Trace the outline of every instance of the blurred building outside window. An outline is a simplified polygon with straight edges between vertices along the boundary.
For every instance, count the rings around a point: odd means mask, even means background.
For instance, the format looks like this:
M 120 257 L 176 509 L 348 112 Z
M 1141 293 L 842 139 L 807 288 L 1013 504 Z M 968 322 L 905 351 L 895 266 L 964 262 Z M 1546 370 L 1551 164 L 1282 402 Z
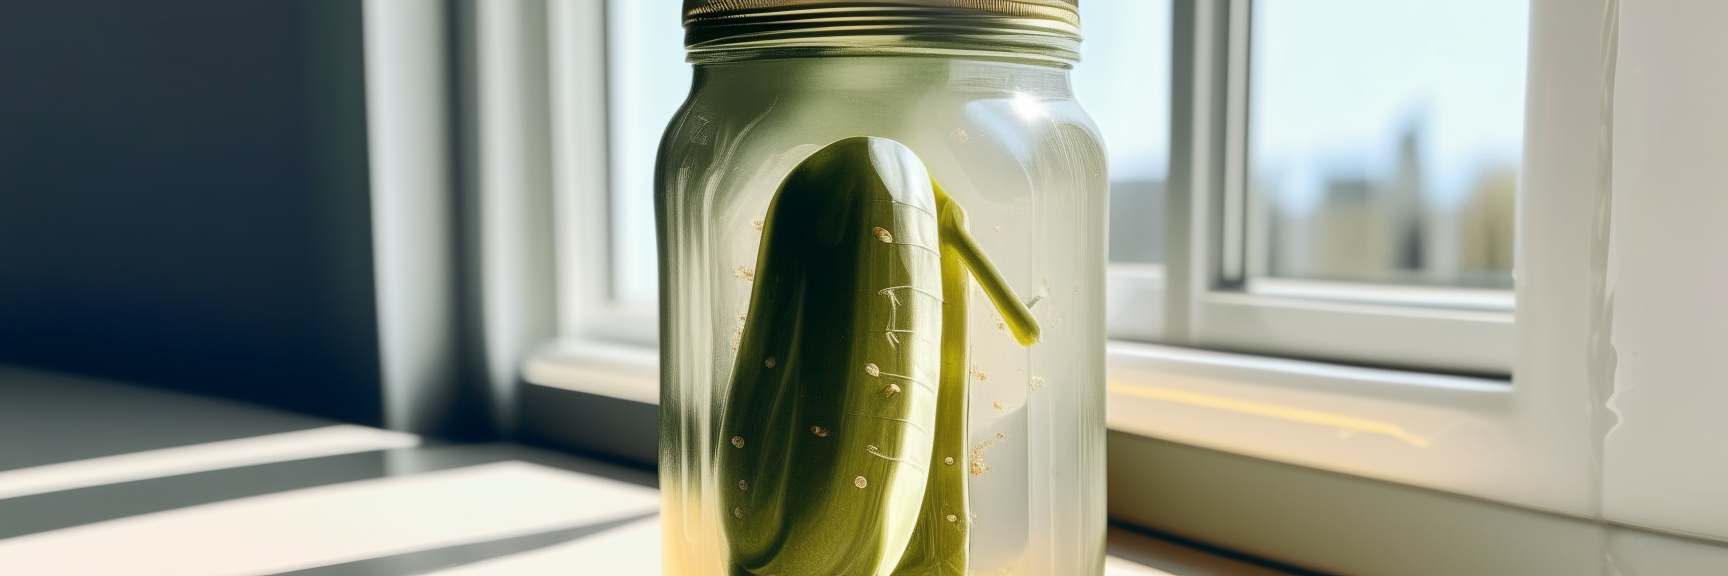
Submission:
M 1508 290 L 1512 287 L 1513 215 L 1523 136 L 1528 2 L 1515 0 L 1259 0 L 1253 3 L 1249 91 L 1248 183 L 1251 189 L 1251 238 L 1259 237 L 1259 277 Z

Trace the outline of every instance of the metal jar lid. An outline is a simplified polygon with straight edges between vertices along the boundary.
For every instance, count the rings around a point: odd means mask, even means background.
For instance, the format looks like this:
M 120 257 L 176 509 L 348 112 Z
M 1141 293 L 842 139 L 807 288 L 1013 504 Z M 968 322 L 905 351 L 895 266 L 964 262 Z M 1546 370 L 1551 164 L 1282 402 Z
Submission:
M 1024 60 L 1067 67 L 1077 61 L 1080 32 L 1078 0 L 684 0 L 683 19 L 690 62 L 705 63 L 787 57 L 844 55 L 919 55 Z

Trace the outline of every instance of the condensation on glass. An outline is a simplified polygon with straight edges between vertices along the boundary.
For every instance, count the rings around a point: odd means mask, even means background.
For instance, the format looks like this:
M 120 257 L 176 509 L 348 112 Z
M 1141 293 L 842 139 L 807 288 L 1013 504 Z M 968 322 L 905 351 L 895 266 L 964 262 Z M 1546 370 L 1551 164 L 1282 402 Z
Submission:
M 787 175 L 814 153 L 836 141 L 857 137 L 885 138 L 907 146 L 951 199 L 968 213 L 970 233 L 1041 327 L 1041 342 L 1024 348 L 976 282 L 970 282 L 964 363 L 966 450 L 950 463 L 937 458 L 930 464 L 964 467 L 970 513 L 946 518 L 969 529 L 966 574 L 1101 575 L 1104 550 L 1104 285 L 1107 185 L 1106 157 L 1097 129 L 1073 97 L 1068 76 L 1079 46 L 1078 13 L 1071 2 L 1043 0 L 1020 2 L 881 3 L 834 27 L 835 4 L 736 1 L 686 4 L 688 59 L 695 64 L 692 92 L 665 132 L 654 177 L 660 260 L 662 376 L 660 441 L 664 568 L 669 575 L 736 575 L 725 523 L 746 511 L 719 506 L 724 492 L 765 489 L 718 469 L 719 450 L 746 450 L 765 441 L 728 434 L 722 417 L 737 366 L 785 368 L 785 357 L 740 358 L 769 206 Z M 873 490 L 886 482 L 860 475 L 836 484 L 835 490 Z M 798 433 L 824 439 L 842 434 L 827 422 L 815 422 Z M 1014 18 L 966 6 L 992 6 L 1019 12 Z M 873 377 L 886 372 L 873 364 L 860 368 Z M 789 461 L 790 474 L 815 471 Z M 891 456 L 873 444 L 863 448 L 875 456 Z M 859 574 L 894 574 L 890 565 Z M 877 230 L 883 244 L 899 238 Z M 833 534 L 838 547 L 850 535 Z
M 1248 175 L 1252 209 L 1249 220 L 1251 275 L 1281 290 L 1301 289 L 1277 284 L 1285 279 L 1497 289 L 1509 289 L 1512 283 L 1513 217 L 1522 143 L 1529 3 L 1518 0 L 1329 0 L 1257 0 L 1252 3 Z

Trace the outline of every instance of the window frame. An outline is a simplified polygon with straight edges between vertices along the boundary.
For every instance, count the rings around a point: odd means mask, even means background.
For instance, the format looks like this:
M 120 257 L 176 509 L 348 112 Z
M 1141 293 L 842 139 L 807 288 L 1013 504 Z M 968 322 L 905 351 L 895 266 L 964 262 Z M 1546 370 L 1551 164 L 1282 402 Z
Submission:
M 1110 266 L 1109 427 L 1114 431 L 1584 517 L 1595 515 L 1588 388 L 1572 351 L 1583 349 L 1588 317 L 1590 197 L 1571 192 L 1589 181 L 1598 158 L 1599 64 L 1601 40 L 1592 28 L 1556 26 L 1540 37 L 1532 31 L 1529 103 L 1545 99 L 1548 119 L 1526 117 L 1526 170 L 1520 187 L 1518 324 L 1506 313 L 1328 302 L 1218 291 L 1215 252 L 1226 155 L 1221 135 L 1230 126 L 1226 109 L 1210 97 L 1226 89 L 1232 28 L 1246 26 L 1246 0 L 1175 0 L 1169 213 L 1187 215 L 1173 220 L 1165 265 Z M 552 2 L 551 17 L 555 168 L 561 222 L 579 222 L 560 226 L 560 280 L 587 288 L 561 291 L 562 336 L 528 356 L 522 375 L 531 384 L 650 403 L 659 391 L 653 340 L 627 331 L 656 324 L 652 316 L 610 304 L 608 282 L 581 271 L 608 270 L 604 223 L 605 171 L 604 96 L 604 55 L 593 56 L 594 22 L 605 22 L 599 2 Z M 1516 374 L 1515 381 L 1346 365 L 1128 341 L 1153 338 L 1193 346 L 1266 350 L 1294 356 L 1310 352 L 1301 341 L 1258 347 L 1234 334 L 1282 313 L 1296 326 L 1325 326 L 1356 313 L 1364 325 L 1356 339 L 1329 346 L 1382 345 L 1366 336 L 1423 323 L 1458 325 L 1453 337 L 1473 342 L 1505 342 L 1495 357 Z M 1395 349 L 1351 360 L 1494 372 L 1493 367 L 1433 360 Z M 1253 316 L 1230 321 L 1231 307 L 1252 307 Z M 567 98 L 576 89 L 590 90 L 589 97 Z M 619 344 L 642 353 L 616 354 Z
M 547 23 L 550 39 L 552 144 L 556 160 L 553 171 L 558 227 L 559 333 L 565 338 L 648 347 L 658 347 L 658 312 L 651 307 L 624 303 L 613 297 L 613 247 L 610 201 L 612 190 L 610 149 L 608 69 L 609 39 L 605 0 L 581 1 L 549 1 Z
M 1519 188 L 1517 313 L 1511 381 L 1347 365 L 1125 341 L 1123 336 L 1163 335 L 1174 324 L 1192 334 L 1198 313 L 1165 303 L 1166 291 L 1185 297 L 1213 291 L 1210 285 L 1164 280 L 1166 275 L 1212 273 L 1210 260 L 1172 249 L 1167 266 L 1111 267 L 1111 315 L 1144 308 L 1136 323 L 1113 322 L 1107 347 L 1112 517 L 1242 551 L 1343 573 L 1372 572 L 1376 561 L 1428 558 L 1430 573 L 1478 573 L 1459 566 L 1504 566 L 1602 545 L 1604 532 L 1652 537 L 1615 527 L 1631 525 L 1717 538 L 1721 532 L 1630 514 L 1643 502 L 1626 500 L 1642 483 L 1603 488 L 1607 473 L 1644 474 L 1626 454 L 1696 454 L 1716 446 L 1708 436 L 1607 438 L 1613 419 L 1604 406 L 1614 382 L 1590 351 L 1598 337 L 1624 338 L 1600 315 L 1605 281 L 1631 281 L 1596 268 L 1621 239 L 1596 237 L 1598 219 L 1612 215 L 1596 203 L 1609 197 L 1613 95 L 1634 83 L 1613 81 L 1619 7 L 1613 0 L 1533 0 L 1526 109 L 1525 159 Z M 634 422 L 651 422 L 659 375 L 656 349 L 607 332 L 636 317 L 609 304 L 606 291 L 565 290 L 560 297 L 564 334 L 528 356 L 522 371 L 544 416 L 526 418 L 529 437 L 542 425 L 581 423 L 621 402 L 595 408 L 591 399 L 616 399 L 640 409 Z M 604 98 L 559 98 L 554 107 L 561 282 L 594 282 L 584 271 L 606 270 L 603 227 L 605 194 L 604 158 L 582 157 L 572 146 L 586 145 L 589 156 L 604 154 Z M 1175 0 L 1177 44 L 1225 55 L 1231 8 L 1243 0 Z M 1188 109 L 1173 109 L 1173 147 L 1222 120 L 1220 107 L 1194 109 L 1224 85 L 1218 73 L 1201 79 L 1193 57 L 1175 62 L 1173 73 L 1187 74 Z M 589 28 L 603 9 L 595 1 L 551 0 L 552 45 L 569 52 L 600 35 Z M 567 66 L 578 53 L 552 54 L 553 94 L 604 82 L 604 67 Z M 1707 402 L 1703 382 L 1655 382 L 1641 393 L 1687 393 L 1668 402 Z M 1176 177 L 1184 162 L 1172 162 L 1171 208 L 1214 201 Z M 623 435 L 608 416 L 604 438 L 566 433 L 567 445 L 590 448 Z M 1208 226 L 1190 210 L 1177 234 L 1205 240 Z M 1221 176 L 1191 156 L 1185 162 L 1205 177 Z M 1222 148 L 1215 138 L 1199 151 L 1221 159 Z M 1632 62 L 1671 61 L 1671 53 L 1652 53 Z M 1647 17 L 1669 8 L 1644 6 L 1632 14 Z M 1345 546 L 1315 547 L 1314 533 Z M 1166 490 L 1185 475 L 1191 492 Z M 539 401 L 568 390 L 562 405 Z M 1508 529 L 1510 515 L 1535 520 Z M 1644 277 L 1635 280 L 1656 286 L 1672 279 Z M 1219 509 L 1213 504 L 1245 503 L 1249 508 Z M 571 230 L 569 222 L 587 223 L 587 232 Z M 1254 509 L 1265 501 L 1293 505 Z M 1689 494 L 1703 508 L 1717 504 Z M 630 435 L 651 444 L 644 431 Z
M 1261 293 L 1248 279 L 1265 264 L 1253 218 L 1254 192 L 1247 182 L 1252 0 L 1224 0 L 1194 12 L 1189 34 L 1173 40 L 1171 199 L 1162 322 L 1156 341 L 1166 344 L 1415 369 L 1494 375 L 1509 375 L 1513 366 L 1514 319 L 1511 310 L 1446 308 L 1447 288 L 1426 289 L 1440 306 L 1410 306 L 1348 301 L 1350 294 L 1339 289 L 1337 298 L 1315 299 Z M 1481 300 L 1478 290 L 1457 290 L 1457 301 Z
M 1351 355 L 1354 362 L 1427 363 L 1404 345 L 1419 347 L 1422 342 L 1375 343 L 1372 337 L 1417 327 L 1498 342 L 1512 380 L 1363 367 L 1162 345 L 1113 342 L 1110 348 L 1110 428 L 1175 442 L 1581 516 L 1594 514 L 1590 399 L 1578 353 L 1584 349 L 1589 314 L 1591 197 L 1576 190 L 1593 188 L 1600 138 L 1600 40 L 1597 29 L 1532 21 L 1528 105 L 1542 104 L 1545 118 L 1527 114 L 1524 175 L 1519 191 L 1518 324 L 1505 313 L 1332 303 L 1219 291 L 1216 216 L 1223 206 L 1224 173 L 1229 160 L 1223 135 L 1244 128 L 1211 96 L 1230 89 L 1228 54 L 1244 54 L 1248 0 L 1177 0 L 1176 8 L 1171 191 L 1172 213 L 1190 215 L 1174 222 L 1166 267 L 1164 341 L 1213 348 L 1249 348 L 1292 355 L 1324 355 L 1323 345 L 1376 351 L 1379 356 Z M 1248 339 L 1243 327 L 1262 326 L 1279 321 L 1285 341 Z M 1360 332 L 1318 341 L 1312 335 L 1353 321 Z M 1237 58 L 1235 90 L 1241 91 L 1246 58 Z M 1245 105 L 1245 92 L 1226 101 Z M 1550 13 L 1587 9 L 1547 7 Z
M 609 82 L 609 24 L 605 0 L 548 0 L 546 25 L 548 32 L 551 140 L 556 249 L 558 334 L 534 348 L 521 362 L 522 384 L 647 405 L 657 404 L 659 391 L 658 316 L 654 308 L 623 303 L 613 297 L 612 234 Z M 529 419 L 523 423 L 527 434 L 578 447 L 590 442 L 580 438 L 566 438 L 564 423 Z

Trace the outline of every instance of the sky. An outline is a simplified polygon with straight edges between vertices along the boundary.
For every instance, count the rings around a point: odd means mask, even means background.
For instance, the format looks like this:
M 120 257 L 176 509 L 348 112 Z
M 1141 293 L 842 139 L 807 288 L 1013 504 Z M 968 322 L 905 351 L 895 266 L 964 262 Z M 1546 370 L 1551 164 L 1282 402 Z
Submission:
M 620 301 L 655 302 L 658 293 L 652 191 L 655 156 L 664 129 L 689 93 L 692 73 L 684 58 L 681 0 L 610 0 L 607 6 L 609 51 L 608 56 L 611 156 L 612 212 L 614 252 L 614 296 Z
M 1163 180 L 1166 172 L 1169 146 L 1170 18 L 1171 6 L 1169 0 L 1087 0 L 1080 2 L 1083 38 L 1080 61 L 1070 76 L 1077 99 L 1093 118 L 1105 138 L 1112 180 Z
M 1250 112 L 1251 163 L 1257 176 L 1272 179 L 1280 201 L 1299 212 L 1318 204 L 1322 184 L 1329 175 L 1348 172 L 1371 177 L 1388 173 L 1394 164 L 1397 137 L 1412 126 L 1418 133 L 1429 198 L 1443 206 L 1461 201 L 1483 168 L 1516 163 L 1521 158 L 1529 3 L 1512 0 L 1258 0 L 1253 16 Z

